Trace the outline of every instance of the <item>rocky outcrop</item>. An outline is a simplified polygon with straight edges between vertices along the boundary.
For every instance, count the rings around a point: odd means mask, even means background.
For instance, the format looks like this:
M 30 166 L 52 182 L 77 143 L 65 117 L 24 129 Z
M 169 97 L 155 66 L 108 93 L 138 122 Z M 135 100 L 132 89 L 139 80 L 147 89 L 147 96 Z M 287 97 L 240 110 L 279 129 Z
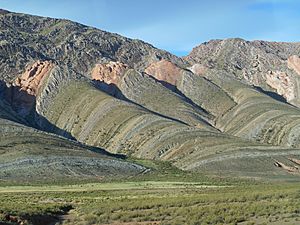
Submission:
M 119 62 L 114 62 L 112 61 L 107 63 L 101 64 L 96 64 L 94 68 L 92 69 L 91 76 L 93 80 L 95 80 L 103 82 L 107 84 L 113 84 L 118 85 L 124 74 L 129 68 L 129 66 L 123 63 Z
M 299 168 L 294 166 L 289 166 L 281 162 L 277 161 L 273 164 L 277 167 L 279 167 L 287 171 L 292 173 L 296 173 L 299 172 Z
M 212 130 L 217 131 L 209 123 L 211 116 L 205 110 L 200 107 L 195 106 L 189 99 L 182 95 L 180 95 L 166 88 L 158 81 L 151 76 L 145 73 L 140 73 L 134 70 L 130 70 L 126 72 L 126 73 L 118 87 L 125 97 L 130 100 L 162 116 L 172 119 L 176 121 L 180 121 L 186 124 L 207 130 Z
M 197 105 L 205 110 L 215 117 L 213 121 L 214 125 L 217 119 L 222 116 L 236 105 L 235 101 L 223 90 L 219 86 L 212 82 L 202 75 L 200 76 L 190 72 L 185 72 L 177 86 L 178 90 Z
M 146 73 L 152 76 L 158 80 L 161 81 L 165 82 L 172 85 L 176 86 L 177 82 L 180 78 L 182 74 L 182 69 L 177 66 L 173 63 L 167 60 L 163 59 L 155 63 L 150 64 L 145 70 Z
M 291 56 L 289 57 L 287 62 L 288 68 L 294 70 L 299 76 L 300 74 L 300 57 L 296 55 Z
M 289 102 L 295 98 L 295 88 L 293 80 L 286 74 L 288 73 L 278 71 L 272 72 L 274 71 L 269 71 L 266 75 L 266 83 L 272 88 L 280 95 L 282 96 Z
M 24 73 L 19 77 L 18 77 L 12 85 L 16 87 L 19 87 L 20 91 L 24 91 L 30 95 L 36 96 L 38 93 L 42 85 L 44 80 L 47 76 L 53 67 L 55 65 L 49 61 L 41 61 L 39 60 L 32 65 L 28 67 Z
M 298 165 L 300 165 L 300 159 L 290 158 L 288 158 L 290 161 Z
M 18 77 L 16 79 L 12 84 L 7 84 L 7 87 L 4 92 L 4 97 L 7 102 L 18 112 L 18 114 L 24 117 L 28 116 L 32 110 L 35 110 L 36 98 L 43 84 L 43 82 L 47 77 L 54 66 L 54 64 L 48 61 L 38 61 L 29 66 L 26 68 L 24 73 Z

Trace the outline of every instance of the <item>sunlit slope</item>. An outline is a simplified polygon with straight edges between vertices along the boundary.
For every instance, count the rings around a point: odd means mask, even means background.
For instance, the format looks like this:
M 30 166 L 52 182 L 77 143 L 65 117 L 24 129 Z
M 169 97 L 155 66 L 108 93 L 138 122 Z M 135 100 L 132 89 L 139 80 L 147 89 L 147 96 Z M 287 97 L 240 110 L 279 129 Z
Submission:
M 220 130 L 230 134 L 248 139 L 259 141 L 259 142 L 292 147 L 299 147 L 300 143 L 300 135 L 299 131 L 300 127 L 300 110 L 297 108 L 288 104 L 274 99 L 257 89 L 248 85 L 244 84 L 232 77 L 228 78 L 228 74 L 219 71 L 215 71 L 207 74 L 208 79 L 212 79 L 215 83 L 220 85 L 232 98 L 237 104 L 222 116 L 217 119 L 216 125 Z
M 177 120 L 182 122 L 188 125 L 193 126 L 204 129 L 214 131 L 218 131 L 213 127 L 209 123 L 213 116 L 200 107 L 195 104 L 187 98 L 179 93 L 176 93 L 170 90 L 157 80 L 144 73 L 140 73 L 134 70 L 128 70 L 122 79 L 118 87 L 124 96 L 130 100 L 146 108 L 163 116 Z
M 236 105 L 236 103 L 233 98 L 229 95 L 219 86 L 203 76 L 200 76 L 193 73 L 185 71 L 180 78 L 177 83 L 177 87 L 179 91 L 194 102 L 195 104 L 200 106 L 206 110 L 206 111 L 214 116 L 214 120 L 219 117 L 223 115 Z

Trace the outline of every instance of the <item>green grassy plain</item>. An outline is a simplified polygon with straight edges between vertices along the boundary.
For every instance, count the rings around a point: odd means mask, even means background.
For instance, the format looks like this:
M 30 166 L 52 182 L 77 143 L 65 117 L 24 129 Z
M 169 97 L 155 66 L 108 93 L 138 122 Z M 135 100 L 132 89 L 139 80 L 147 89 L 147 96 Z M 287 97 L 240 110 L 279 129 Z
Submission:
M 238 224 L 242 225 L 259 224 L 272 224 L 276 225 L 283 224 L 287 225 L 300 224 L 300 183 L 268 182 L 250 180 L 230 179 L 215 177 L 207 177 L 203 175 L 183 172 L 166 163 L 157 163 L 150 161 L 138 161 L 152 168 L 153 172 L 137 177 L 132 177 L 125 181 L 120 180 L 88 181 L 76 184 L 72 182 L 67 183 L 46 184 L 36 183 L 32 185 L 1 183 L 0 190 L 0 224 L 43 224 L 88 225 L 95 224 Z

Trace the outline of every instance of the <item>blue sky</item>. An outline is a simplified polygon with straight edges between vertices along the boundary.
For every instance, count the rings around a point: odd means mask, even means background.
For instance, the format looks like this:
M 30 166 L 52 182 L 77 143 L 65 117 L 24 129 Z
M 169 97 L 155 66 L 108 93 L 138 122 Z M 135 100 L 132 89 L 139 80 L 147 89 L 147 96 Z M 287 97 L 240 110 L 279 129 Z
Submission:
M 50 0 L 0 0 L 0 7 L 12 11 L 27 13 L 37 15 L 60 18 L 67 18 L 88 25 L 112 32 L 118 33 L 128 37 L 141 39 L 152 44 L 157 47 L 167 50 L 178 55 L 186 55 L 194 46 L 211 39 L 220 39 L 234 37 L 239 37 L 249 40 L 260 39 L 274 41 L 300 41 L 300 0 Z

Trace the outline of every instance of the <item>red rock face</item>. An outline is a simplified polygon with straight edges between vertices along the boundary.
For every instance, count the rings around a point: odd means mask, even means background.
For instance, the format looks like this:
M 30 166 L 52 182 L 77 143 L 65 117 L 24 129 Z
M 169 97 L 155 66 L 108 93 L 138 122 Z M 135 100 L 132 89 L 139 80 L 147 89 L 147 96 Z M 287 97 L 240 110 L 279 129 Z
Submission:
M 22 77 L 17 78 L 13 84 L 13 86 L 16 86 L 21 88 L 19 89 L 26 92 L 30 95 L 36 96 L 38 92 L 43 81 L 53 67 L 52 63 L 48 61 L 37 61 L 31 66 L 27 68 L 25 72 L 20 76 Z
M 176 86 L 177 82 L 181 76 L 182 74 L 182 69 L 177 66 L 171 62 L 164 59 L 161 59 L 163 60 L 151 64 L 145 69 L 145 73 L 146 73 L 157 79 L 157 80 L 164 81 L 175 86 Z
M 111 61 L 111 62 L 103 64 L 96 64 L 91 73 L 93 81 L 94 80 L 101 81 L 107 84 L 113 84 L 117 85 L 120 83 L 119 82 L 125 73 L 129 68 L 129 66 L 120 62 L 115 62 Z
M 5 98 L 20 115 L 27 116 L 33 108 L 35 104 L 36 97 L 43 82 L 53 67 L 54 66 L 51 62 L 47 61 L 37 61 L 32 65 L 28 67 L 22 75 L 15 80 L 12 84 L 8 84 L 8 87 L 5 94 Z
M 294 70 L 299 76 L 300 74 L 300 57 L 295 55 L 294 55 L 290 57 L 289 57 L 287 62 L 288 66 L 288 68 Z

